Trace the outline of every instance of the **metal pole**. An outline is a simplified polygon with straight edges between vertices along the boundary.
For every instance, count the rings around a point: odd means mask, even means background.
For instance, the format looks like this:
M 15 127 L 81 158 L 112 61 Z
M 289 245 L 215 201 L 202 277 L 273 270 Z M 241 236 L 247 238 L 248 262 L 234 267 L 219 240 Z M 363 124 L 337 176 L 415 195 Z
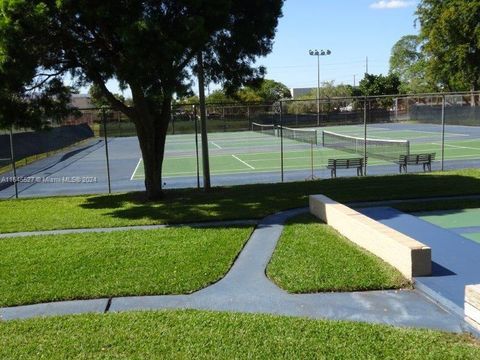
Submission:
M 320 124 L 320 54 L 317 54 L 317 126 L 321 125 Z
M 14 154 L 13 135 L 13 125 L 12 123 L 10 130 L 10 149 L 12 168 L 13 172 L 13 176 L 15 192 L 15 198 L 18 199 L 18 189 L 17 176 L 15 158 Z
M 367 98 L 365 95 L 364 104 L 364 174 L 366 177 L 367 173 L 367 128 Z
M 441 152 L 441 170 L 444 171 L 444 167 L 445 149 L 445 106 L 446 102 L 445 95 L 442 95 L 442 109 L 441 113 L 442 131 L 442 139 L 441 143 L 442 145 Z
M 198 136 L 198 128 L 197 113 L 197 109 L 196 105 L 193 105 L 194 115 L 195 136 L 195 140 L 196 158 L 196 166 L 197 186 L 198 190 L 200 187 L 200 178 L 199 159 L 199 155 Z
M 175 118 L 173 110 L 173 104 L 171 107 L 171 115 L 172 131 L 172 135 L 175 135 Z
M 397 123 L 398 119 L 398 98 L 395 98 L 395 120 Z
M 227 127 L 225 115 L 225 105 L 223 105 L 222 108 L 222 116 L 223 122 L 224 132 L 226 132 Z
M 208 191 L 211 187 L 210 178 L 209 155 L 208 150 L 208 141 L 207 130 L 206 115 L 205 92 L 205 84 L 203 64 L 203 56 L 202 52 L 197 53 L 198 77 L 199 92 L 200 110 L 201 131 L 202 147 L 203 176 L 204 190 Z
M 283 184 L 284 180 L 284 157 L 283 151 L 284 147 L 283 142 L 283 111 L 282 102 L 280 99 L 280 131 L 281 151 L 281 181 Z
M 106 109 L 104 106 L 102 109 L 103 124 L 104 132 L 105 149 L 106 161 L 107 178 L 108 184 L 108 193 L 111 194 L 111 188 L 110 167 L 109 161 L 108 140 L 107 136 L 106 115 Z
M 311 143 L 311 178 L 312 180 L 316 179 L 314 177 L 314 161 L 313 154 L 314 156 L 313 147 L 313 143 Z

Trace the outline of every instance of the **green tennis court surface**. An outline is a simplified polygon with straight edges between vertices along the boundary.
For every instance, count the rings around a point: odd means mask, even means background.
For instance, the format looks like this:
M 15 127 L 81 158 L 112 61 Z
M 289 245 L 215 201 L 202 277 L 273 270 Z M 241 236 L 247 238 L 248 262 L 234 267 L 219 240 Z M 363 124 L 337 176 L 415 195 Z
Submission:
M 209 133 L 210 166 L 212 175 L 231 175 L 243 173 L 281 172 L 281 142 L 280 138 L 267 134 L 251 131 L 225 133 Z M 313 151 L 309 144 L 289 139 L 284 139 L 283 163 L 285 171 L 304 170 L 310 170 L 313 152 L 313 162 L 315 170 L 324 169 L 329 158 L 345 158 L 362 156 L 337 149 L 322 147 L 322 131 L 325 130 L 355 137 L 363 137 L 364 129 L 362 125 L 349 125 L 317 128 L 318 144 L 313 146 Z M 441 153 L 441 132 L 431 130 L 428 126 L 395 124 L 392 128 L 391 124 L 375 124 L 368 127 L 368 139 L 398 140 L 410 140 L 410 153 L 435 153 L 439 160 Z M 196 175 L 197 169 L 195 138 L 193 134 L 168 136 L 163 171 L 165 177 L 187 177 Z M 471 135 L 468 129 L 453 127 L 445 134 L 445 160 L 457 160 L 480 159 L 480 133 L 479 128 L 474 128 L 477 134 Z M 131 180 L 139 180 L 144 178 L 144 167 L 140 158 L 132 175 Z M 368 160 L 368 166 L 394 165 L 394 162 L 370 156 Z M 201 158 L 198 165 L 201 172 Z
M 465 237 L 480 243 L 480 208 L 476 209 L 452 210 L 445 211 L 423 212 L 415 215 L 424 220 L 440 227 L 451 230 Z

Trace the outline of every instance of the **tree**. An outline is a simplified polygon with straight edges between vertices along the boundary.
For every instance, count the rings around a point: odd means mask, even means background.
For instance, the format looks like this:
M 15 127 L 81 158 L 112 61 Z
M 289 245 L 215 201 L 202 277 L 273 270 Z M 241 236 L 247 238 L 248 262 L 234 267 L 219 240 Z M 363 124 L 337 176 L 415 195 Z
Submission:
M 92 85 L 89 89 L 89 96 L 93 105 L 94 105 L 99 108 L 106 106 L 109 106 L 110 103 L 104 95 L 102 91 L 96 85 Z M 117 99 L 118 100 L 126 104 L 130 105 L 132 104 L 131 99 L 126 99 L 123 95 L 119 94 L 114 94 L 114 95 Z
M 365 74 L 365 78 L 360 81 L 359 86 L 362 95 L 367 96 L 372 96 L 391 95 L 398 94 L 399 92 L 400 81 L 397 75 L 393 74 L 390 74 L 386 76 L 383 75 Z
M 432 81 L 427 75 L 426 68 L 427 64 L 425 56 L 421 48 L 421 42 L 419 36 L 415 35 L 406 35 L 396 42 L 391 51 L 390 61 L 390 74 L 397 75 L 401 82 L 399 89 L 400 93 L 419 93 L 432 92 L 438 90 L 432 83 Z
M 113 108 L 123 113 L 135 123 L 144 163 L 146 192 L 149 199 L 162 197 L 162 168 L 166 136 L 174 93 L 181 97 L 191 85 L 190 79 L 197 71 L 195 61 L 199 52 L 203 53 L 206 76 L 214 82 L 221 83 L 230 91 L 252 79 L 264 75 L 264 69 L 251 67 L 256 56 L 264 55 L 271 51 L 276 27 L 284 0 L 245 0 L 240 2 L 225 0 L 110 0 L 98 1 L 75 0 L 0 0 L 2 11 L 0 15 L 0 76 L 12 80 L 2 85 L 1 94 L 15 94 L 14 99 L 25 97 L 30 84 L 36 84 L 37 93 L 54 95 L 47 89 L 69 74 L 79 87 L 94 83 Z M 133 106 L 128 106 L 107 89 L 106 82 L 115 78 L 122 88 L 130 88 Z M 53 88 L 58 95 L 64 90 Z
M 423 48 L 426 54 L 428 63 L 428 70 L 434 79 L 447 90 L 480 90 L 480 28 L 479 24 L 480 14 L 480 1 L 462 0 L 422 0 L 419 4 L 416 12 L 421 28 L 420 35 L 425 44 Z
M 336 86 L 334 80 L 329 82 L 323 82 L 319 90 L 320 99 L 321 98 L 346 97 L 352 96 L 353 91 L 353 87 L 350 85 L 340 84 Z M 300 97 L 300 99 L 316 99 L 317 93 L 317 89 L 312 89 L 309 93 Z
M 365 74 L 365 78 L 360 81 L 359 86 L 360 93 L 364 96 L 371 96 L 394 95 L 399 93 L 399 88 L 401 83 L 397 75 L 393 74 L 390 74 L 386 76 L 383 75 Z M 387 98 L 382 98 L 369 102 L 373 108 L 378 106 L 383 108 L 392 106 L 393 102 L 391 98 L 385 97 Z
M 231 103 L 235 102 L 232 98 L 227 95 L 224 90 L 219 89 L 213 91 L 207 96 L 206 101 L 208 103 Z

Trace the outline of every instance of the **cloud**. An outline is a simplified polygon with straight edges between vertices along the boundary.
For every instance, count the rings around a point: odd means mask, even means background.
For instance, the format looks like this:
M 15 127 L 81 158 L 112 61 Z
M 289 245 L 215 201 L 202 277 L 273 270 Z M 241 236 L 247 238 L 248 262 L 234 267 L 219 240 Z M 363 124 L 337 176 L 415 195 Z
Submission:
M 370 8 L 377 9 L 394 9 L 410 7 L 415 5 L 415 1 L 394 0 L 381 0 L 375 2 L 370 5 Z

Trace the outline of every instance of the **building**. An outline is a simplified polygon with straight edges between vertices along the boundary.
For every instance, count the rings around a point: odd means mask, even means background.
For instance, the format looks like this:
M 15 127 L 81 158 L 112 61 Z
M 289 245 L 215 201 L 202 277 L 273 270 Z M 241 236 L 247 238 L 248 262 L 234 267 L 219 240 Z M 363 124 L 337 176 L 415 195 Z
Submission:
M 93 108 L 94 106 L 91 101 L 91 99 L 89 95 L 83 94 L 73 94 L 71 98 L 71 100 L 70 105 L 76 108 L 80 109 L 84 109 Z

